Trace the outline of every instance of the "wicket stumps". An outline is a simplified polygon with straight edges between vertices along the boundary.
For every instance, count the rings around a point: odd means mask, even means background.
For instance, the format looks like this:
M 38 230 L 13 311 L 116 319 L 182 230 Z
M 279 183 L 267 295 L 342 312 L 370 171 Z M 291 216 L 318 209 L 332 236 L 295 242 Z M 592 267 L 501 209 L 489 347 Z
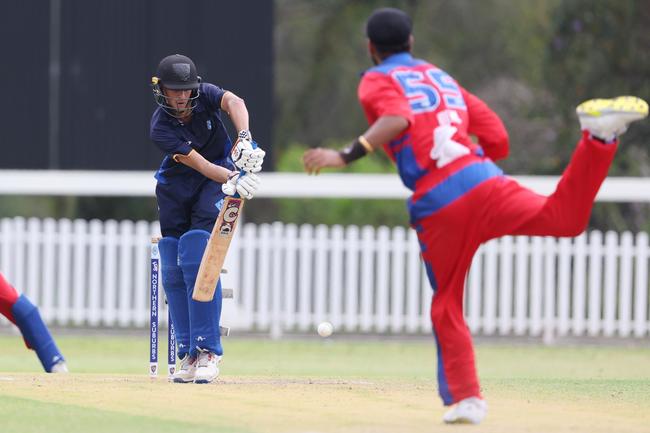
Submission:
M 149 342 L 150 344 L 149 351 L 150 356 L 149 369 L 149 374 L 152 379 L 158 377 L 158 353 L 159 295 L 161 294 L 160 287 L 160 254 L 158 246 L 159 237 L 152 237 L 150 248 L 150 334 Z M 173 323 L 168 309 L 168 379 L 172 381 L 172 377 L 175 372 L 176 356 L 176 341 Z M 222 293 L 222 299 L 233 298 L 234 293 L 234 289 L 230 288 L 223 288 Z M 221 337 L 227 337 L 230 333 L 230 328 L 221 325 L 219 329 Z M 220 273 L 227 273 L 226 269 L 222 269 Z
M 159 237 L 153 237 L 151 241 L 150 256 L 151 261 L 150 272 L 150 346 L 149 350 L 150 354 L 149 372 L 150 378 L 156 378 L 158 375 L 158 326 L 159 320 L 158 316 L 159 310 L 160 280 L 160 255 L 158 247 Z M 176 345 L 174 328 L 170 314 L 168 312 L 168 379 L 171 379 L 175 371 L 176 357 Z

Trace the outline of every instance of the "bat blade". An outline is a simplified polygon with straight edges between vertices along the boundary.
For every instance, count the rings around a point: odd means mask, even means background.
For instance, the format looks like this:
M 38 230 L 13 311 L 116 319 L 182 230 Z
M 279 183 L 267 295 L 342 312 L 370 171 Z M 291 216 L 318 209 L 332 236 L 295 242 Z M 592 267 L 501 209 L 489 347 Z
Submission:
M 213 299 L 218 279 L 236 227 L 239 218 L 242 212 L 244 204 L 244 199 L 235 197 L 226 197 L 210 237 L 202 258 L 192 295 L 192 299 L 202 302 L 209 302 Z

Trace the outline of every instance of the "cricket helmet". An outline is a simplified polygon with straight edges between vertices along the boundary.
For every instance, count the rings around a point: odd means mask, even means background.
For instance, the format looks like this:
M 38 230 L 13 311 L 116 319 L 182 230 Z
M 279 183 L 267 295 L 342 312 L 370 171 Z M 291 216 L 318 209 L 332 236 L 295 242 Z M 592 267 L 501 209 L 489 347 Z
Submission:
M 199 84 L 202 79 L 198 76 L 195 64 L 189 57 L 179 54 L 175 54 L 163 58 L 159 64 L 155 75 L 151 81 L 152 89 L 156 103 L 166 112 L 170 115 L 177 118 L 186 116 L 188 112 L 179 113 L 170 105 L 163 91 L 164 89 L 179 90 L 191 90 L 189 110 L 193 110 L 196 106 L 196 102 L 199 95 Z

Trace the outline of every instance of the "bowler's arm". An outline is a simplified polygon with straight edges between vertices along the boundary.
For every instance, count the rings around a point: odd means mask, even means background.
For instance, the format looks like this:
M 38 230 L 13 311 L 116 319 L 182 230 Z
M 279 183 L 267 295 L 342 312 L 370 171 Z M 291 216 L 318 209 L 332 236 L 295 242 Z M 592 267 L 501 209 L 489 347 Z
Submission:
M 362 157 L 394 139 L 400 135 L 409 125 L 409 121 L 406 117 L 392 115 L 380 116 L 371 126 L 367 131 L 351 144 L 342 150 L 338 151 L 332 149 L 320 148 L 308 149 L 303 156 L 303 162 L 305 170 L 310 174 L 317 173 L 323 168 L 337 168 L 342 167 Z

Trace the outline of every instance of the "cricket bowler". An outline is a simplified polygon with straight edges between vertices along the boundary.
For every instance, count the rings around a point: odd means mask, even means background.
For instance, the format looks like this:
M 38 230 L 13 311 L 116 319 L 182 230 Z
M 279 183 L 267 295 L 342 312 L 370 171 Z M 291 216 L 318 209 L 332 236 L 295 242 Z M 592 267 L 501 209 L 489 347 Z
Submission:
M 313 174 L 326 167 L 343 167 L 382 146 L 396 165 L 402 182 L 413 192 L 407 203 L 411 226 L 417 231 L 423 260 L 433 292 L 430 314 L 438 356 L 438 391 L 445 405 L 454 406 L 442 416 L 445 423 L 481 423 L 487 412 L 487 405 L 481 394 L 476 371 L 472 340 L 463 316 L 463 302 L 465 279 L 474 255 L 481 243 L 506 235 L 549 236 L 563 237 L 580 235 L 588 223 L 594 199 L 607 173 L 618 146 L 618 138 L 632 122 L 645 118 L 649 112 L 647 102 L 633 96 L 590 100 L 579 105 L 577 109 L 582 135 L 554 193 L 547 197 L 523 187 L 505 174 L 494 162 L 507 157 L 509 152 L 509 137 L 502 121 L 483 101 L 463 88 L 453 77 L 435 65 L 412 56 L 412 21 L 404 11 L 389 8 L 375 10 L 367 21 L 368 51 L 375 66 L 365 71 L 358 88 L 358 97 L 371 127 L 342 151 L 320 148 L 308 150 L 302 157 L 306 171 Z

